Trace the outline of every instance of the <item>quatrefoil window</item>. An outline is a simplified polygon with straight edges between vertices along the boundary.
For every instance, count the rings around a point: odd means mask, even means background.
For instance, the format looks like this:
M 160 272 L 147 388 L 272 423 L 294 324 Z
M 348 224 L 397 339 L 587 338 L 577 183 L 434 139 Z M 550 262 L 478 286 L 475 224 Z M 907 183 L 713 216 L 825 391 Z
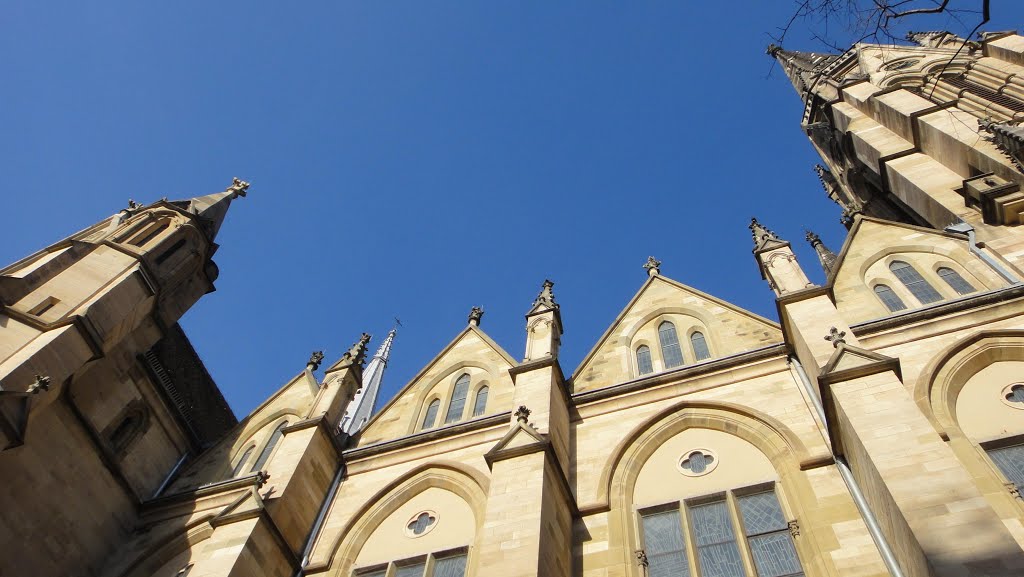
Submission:
M 719 460 L 715 454 L 706 449 L 694 449 L 684 454 L 680 459 L 678 463 L 679 470 L 685 475 L 694 477 L 709 474 L 718 464 Z
M 419 513 L 410 520 L 406 527 L 407 535 L 415 538 L 423 535 L 430 531 L 436 524 L 438 518 L 436 513 L 432 511 L 424 511 Z
M 1001 393 L 1003 402 L 1011 407 L 1024 410 L 1024 384 L 1016 383 L 1005 387 Z

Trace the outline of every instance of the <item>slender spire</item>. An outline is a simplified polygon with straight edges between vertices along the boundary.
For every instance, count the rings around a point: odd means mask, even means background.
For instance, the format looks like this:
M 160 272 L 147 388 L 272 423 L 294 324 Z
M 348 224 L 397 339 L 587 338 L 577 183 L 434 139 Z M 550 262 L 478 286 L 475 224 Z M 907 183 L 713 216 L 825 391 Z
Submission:
M 754 252 L 756 252 L 779 245 L 787 244 L 786 242 L 778 237 L 774 232 L 763 225 L 756 219 L 756 218 L 752 218 L 748 227 L 751 232 L 754 244 Z
M 236 177 L 231 184 L 222 192 L 194 198 L 188 201 L 187 210 L 192 213 L 203 217 L 206 221 L 207 226 L 206 233 L 211 240 L 215 237 L 226 216 L 231 201 L 240 196 L 245 198 L 250 184 Z M 128 209 L 131 210 L 131 203 Z M 182 205 L 184 203 L 174 203 Z
M 347 409 L 341 424 L 341 430 L 351 435 L 358 433 L 375 412 L 384 373 L 390 354 L 393 342 L 397 332 L 397 328 L 392 328 L 364 370 L 362 378 L 362 385 Z
M 542 288 L 538 295 L 535 299 L 532 306 L 532 311 L 535 311 L 539 308 L 543 308 L 556 310 L 560 307 L 555 301 L 553 293 L 553 282 L 547 279 L 542 283 Z
M 806 231 L 806 239 L 816 251 L 819 261 L 826 275 L 831 275 L 838 257 L 823 243 L 818 235 L 810 231 Z
M 814 86 L 826 67 L 838 59 L 838 55 L 807 52 L 790 51 L 774 44 L 769 44 L 765 52 L 777 60 L 798 93 L 803 97 Z

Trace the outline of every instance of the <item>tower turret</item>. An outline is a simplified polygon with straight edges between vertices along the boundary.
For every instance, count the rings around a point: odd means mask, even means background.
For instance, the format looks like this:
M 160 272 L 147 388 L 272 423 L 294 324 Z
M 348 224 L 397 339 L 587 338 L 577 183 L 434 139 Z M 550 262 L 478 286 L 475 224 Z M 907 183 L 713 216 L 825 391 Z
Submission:
M 803 271 L 798 262 L 789 242 L 782 240 L 772 231 L 758 222 L 756 218 L 752 218 L 749 227 L 751 231 L 754 243 L 754 254 L 758 261 L 763 279 L 768 280 L 770 288 L 779 296 L 814 286 Z

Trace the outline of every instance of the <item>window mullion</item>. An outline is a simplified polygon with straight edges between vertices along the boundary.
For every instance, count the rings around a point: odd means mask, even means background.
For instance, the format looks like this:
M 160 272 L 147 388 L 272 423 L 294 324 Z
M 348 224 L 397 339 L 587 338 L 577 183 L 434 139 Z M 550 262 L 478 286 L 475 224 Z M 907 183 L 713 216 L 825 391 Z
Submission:
M 683 531 L 684 541 L 686 545 L 686 555 L 690 566 L 691 576 L 696 577 L 702 577 L 702 569 L 700 565 L 697 550 L 697 542 L 695 534 L 693 532 L 693 526 L 690 514 L 690 507 L 684 500 L 680 504 L 680 519 L 683 525 Z
M 749 545 L 746 528 L 741 515 L 736 497 L 732 491 L 727 492 L 726 500 L 730 517 L 733 523 L 734 532 L 734 536 L 738 546 L 745 573 L 750 576 L 758 576 L 755 565 L 752 552 Z
M 435 558 L 433 554 L 429 554 L 425 563 L 423 577 L 432 577 L 434 573 Z

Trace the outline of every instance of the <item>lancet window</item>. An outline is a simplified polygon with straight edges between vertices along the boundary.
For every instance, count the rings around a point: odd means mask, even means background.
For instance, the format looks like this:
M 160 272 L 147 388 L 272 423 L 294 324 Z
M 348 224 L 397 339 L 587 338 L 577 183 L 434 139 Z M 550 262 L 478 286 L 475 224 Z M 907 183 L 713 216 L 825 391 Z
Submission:
M 483 386 L 477 391 L 474 403 L 473 416 L 475 417 L 483 415 L 485 411 L 489 392 L 489 387 Z
M 661 346 L 662 356 L 666 369 L 683 365 L 684 361 L 677 334 L 674 324 L 668 321 L 664 321 L 659 326 L 659 339 Z
M 429 554 L 410 559 L 401 560 L 355 572 L 353 577 L 465 577 L 467 557 L 465 548 L 449 551 Z
M 649 347 L 645 345 L 641 345 L 636 350 L 637 369 L 640 376 L 654 372 L 651 358 L 651 352 Z
M 896 277 L 914 296 L 922 305 L 941 301 L 942 297 L 920 274 L 915 268 L 906 262 L 897 260 L 892 262 L 889 266 L 890 270 Z
M 470 376 L 464 373 L 458 379 L 455 384 L 445 418 L 445 424 L 456 422 L 462 418 L 468 394 L 470 382 Z
M 936 272 L 950 287 L 960 295 L 966 295 L 975 292 L 976 289 L 968 282 L 956 271 L 947 267 L 940 267 Z
M 428 405 L 420 428 L 424 430 L 434 426 L 439 408 L 440 404 L 440 399 L 434 399 Z
M 690 336 L 691 344 L 695 357 L 696 362 L 712 358 L 711 354 L 704 334 L 698 331 L 694 331 Z
M 235 465 L 232 470 L 231 477 L 235 477 L 239 475 L 251 456 L 255 449 L 255 444 L 247 448 Z
M 879 284 L 874 287 L 874 292 L 891 313 L 903 310 L 907 308 L 901 298 L 888 286 L 883 284 Z
M 251 469 L 251 471 L 260 471 L 265 465 L 279 441 L 283 436 L 283 430 L 288 424 L 287 420 L 280 424 L 274 431 L 258 458 Z

